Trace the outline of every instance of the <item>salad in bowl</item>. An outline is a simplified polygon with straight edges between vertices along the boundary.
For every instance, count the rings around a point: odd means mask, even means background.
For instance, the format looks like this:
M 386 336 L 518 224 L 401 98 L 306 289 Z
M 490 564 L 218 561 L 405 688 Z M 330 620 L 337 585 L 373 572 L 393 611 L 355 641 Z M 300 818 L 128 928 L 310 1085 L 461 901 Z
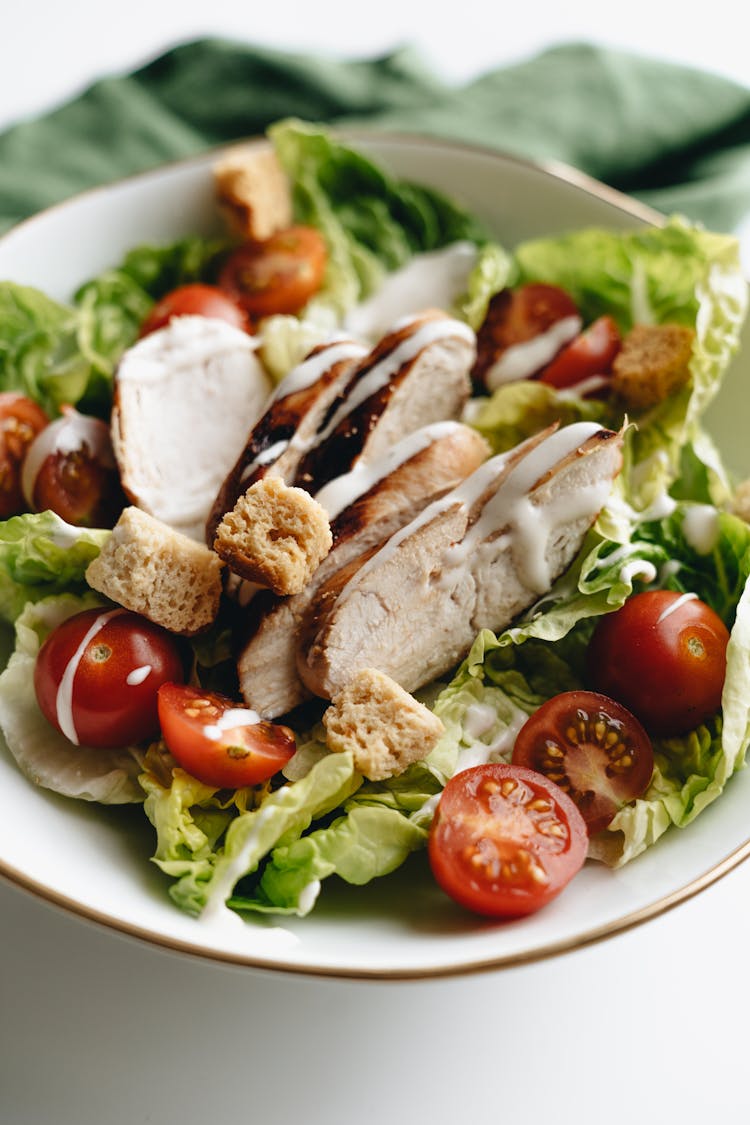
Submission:
M 0 685 L 0 722 L 10 754 L 28 781 L 74 801 L 133 808 L 149 828 L 153 861 L 174 904 L 202 919 L 307 916 L 335 884 L 368 885 L 421 853 L 454 910 L 505 922 L 542 912 L 586 866 L 621 870 L 716 802 L 746 758 L 750 701 L 750 534 L 742 498 L 703 423 L 739 343 L 747 299 L 736 240 L 674 218 L 621 231 L 597 225 L 508 243 L 456 198 L 403 177 L 324 129 L 286 120 L 269 129 L 268 143 L 234 148 L 213 162 L 214 231 L 134 247 L 65 300 L 11 280 L 0 285 L 1 453 L 0 612 L 13 634 Z

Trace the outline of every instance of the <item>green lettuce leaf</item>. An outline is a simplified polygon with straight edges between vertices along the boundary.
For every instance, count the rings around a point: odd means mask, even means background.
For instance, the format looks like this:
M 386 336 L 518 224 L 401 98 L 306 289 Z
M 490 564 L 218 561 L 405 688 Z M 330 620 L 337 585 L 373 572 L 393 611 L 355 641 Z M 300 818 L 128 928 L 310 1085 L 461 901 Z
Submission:
M 278 845 L 290 843 L 300 837 L 314 821 L 330 813 L 343 804 L 362 782 L 361 777 L 354 768 L 351 754 L 329 754 L 319 760 L 304 777 L 292 784 L 287 784 L 269 793 L 257 809 L 248 809 L 231 820 L 220 847 L 209 855 L 201 853 L 195 861 L 184 860 L 185 868 L 177 882 L 170 889 L 171 896 L 183 909 L 196 914 L 207 908 L 221 909 L 232 894 L 237 883 L 255 872 L 263 859 Z
M 74 745 L 46 720 L 37 703 L 34 685 L 34 668 L 37 654 L 44 640 L 53 629 L 76 613 L 103 604 L 98 596 L 90 592 L 85 597 L 76 597 L 68 594 L 29 604 L 15 623 L 15 648 L 5 669 L 0 676 L 0 723 L 8 748 L 23 772 L 35 783 L 65 796 L 108 804 L 141 802 L 144 794 L 137 780 L 142 767 L 142 752 L 137 748 L 95 749 Z
M 84 577 L 86 569 L 110 534 L 109 530 L 72 527 L 51 511 L 16 516 L 0 524 L 0 615 L 12 623 L 28 603 L 63 592 L 82 594 L 88 589 Z

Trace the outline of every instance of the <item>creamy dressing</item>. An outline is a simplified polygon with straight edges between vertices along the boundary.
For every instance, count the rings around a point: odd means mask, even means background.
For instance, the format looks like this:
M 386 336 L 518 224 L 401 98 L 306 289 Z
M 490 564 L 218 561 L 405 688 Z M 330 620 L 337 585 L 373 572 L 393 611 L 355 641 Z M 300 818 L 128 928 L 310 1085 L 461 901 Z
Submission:
M 697 594 L 690 592 L 683 594 L 670 603 L 661 613 L 657 620 L 657 624 L 660 624 L 672 614 L 680 609 L 685 603 L 693 600 L 697 600 Z
M 513 748 L 518 733 L 529 717 L 527 713 L 514 705 L 510 720 L 507 724 L 502 719 L 502 728 L 491 742 L 485 743 L 478 739 L 469 746 L 463 746 L 459 749 L 456 765 L 452 776 L 468 768 L 507 758 Z M 486 711 L 491 712 L 491 721 L 483 733 L 487 732 L 500 718 L 494 708 L 486 704 L 475 703 L 468 706 L 464 721 L 464 731 L 471 737 L 475 737 L 471 732 L 474 709 L 480 710 L 479 721 L 486 722 Z
M 476 340 L 474 332 L 464 323 L 449 317 L 425 320 L 418 318 L 410 318 L 406 323 L 413 325 L 413 333 L 398 343 L 364 374 L 361 378 L 357 379 L 321 434 L 316 439 L 316 444 L 322 444 L 333 433 L 341 421 L 352 413 L 362 404 L 388 384 L 401 368 L 415 359 L 426 347 L 443 339 L 454 338 L 462 339 L 473 346 Z
M 248 708 L 238 707 L 228 709 L 217 719 L 216 723 L 206 725 L 203 729 L 204 735 L 212 741 L 219 741 L 226 731 L 244 727 L 254 726 L 261 722 L 261 718 L 258 713 Z
M 240 485 L 252 476 L 258 468 L 276 461 L 286 450 L 290 444 L 289 439 L 281 439 L 273 444 L 265 450 L 259 453 L 257 457 L 246 465 L 241 474 L 240 479 Z
M 301 891 L 298 898 L 298 910 L 301 915 L 309 913 L 312 909 L 317 899 L 321 889 L 321 880 L 315 879 L 309 882 Z
M 331 340 L 292 369 L 276 387 L 270 401 L 279 401 L 313 385 L 323 377 L 327 371 L 336 365 L 348 360 L 361 360 L 367 353 L 367 347 L 337 333 Z
M 470 273 L 477 261 L 477 248 L 472 242 L 460 241 L 438 250 L 414 255 L 405 266 L 388 274 L 376 293 L 347 314 L 344 324 L 346 329 L 364 338 L 377 339 L 388 331 L 398 316 L 415 313 L 429 307 L 450 309 L 467 288 Z
M 460 424 L 453 421 L 442 421 L 423 427 L 406 436 L 391 447 L 379 458 L 371 462 L 359 459 L 352 470 L 333 479 L 315 494 L 315 498 L 332 520 L 364 494 L 370 491 L 375 485 L 436 441 L 459 430 Z
M 619 572 L 619 580 L 624 583 L 630 583 L 637 577 L 649 585 L 656 580 L 658 573 L 656 568 L 650 561 L 637 558 L 624 565 Z
M 578 335 L 582 327 L 582 319 L 578 316 L 573 315 L 558 320 L 545 331 L 527 341 L 509 346 L 490 367 L 485 376 L 485 382 L 488 388 L 493 391 L 505 383 L 524 379 L 533 375 L 553 359 L 560 349 Z
M 710 553 L 715 545 L 719 534 L 718 511 L 712 505 L 695 504 L 687 507 L 682 524 L 682 531 L 689 545 L 700 554 L 704 555 Z
M 209 890 L 209 899 L 201 915 L 201 921 L 212 921 L 217 915 L 221 916 L 226 909 L 226 902 L 238 880 L 248 873 L 252 857 L 260 841 L 264 827 L 278 812 L 278 803 L 261 806 L 240 850 L 232 859 L 225 862 L 221 859 Z M 275 799 L 289 791 L 289 786 L 283 786 L 273 794 Z
M 86 529 L 69 524 L 55 513 L 50 511 L 48 516 L 52 517 L 52 525 L 48 534 L 50 541 L 55 545 L 61 548 L 67 549 L 75 546 Z
M 129 686 L 138 686 L 144 682 L 152 672 L 152 665 L 143 665 L 131 671 L 126 678 L 126 684 Z
M 62 733 L 75 745 L 80 745 L 73 715 L 72 699 L 75 675 L 86 650 L 89 644 L 111 619 L 126 612 L 123 607 L 100 614 L 91 624 L 65 668 L 58 686 L 55 702 L 55 711 L 58 725 Z

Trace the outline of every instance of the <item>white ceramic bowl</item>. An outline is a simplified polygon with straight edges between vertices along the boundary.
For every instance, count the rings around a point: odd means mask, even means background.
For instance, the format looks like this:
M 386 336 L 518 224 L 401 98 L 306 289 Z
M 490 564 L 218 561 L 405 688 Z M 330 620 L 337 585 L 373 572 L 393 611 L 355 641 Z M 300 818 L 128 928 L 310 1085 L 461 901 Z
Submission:
M 619 872 L 589 863 L 561 897 L 536 916 L 506 925 L 467 918 L 432 884 L 423 854 L 416 854 L 397 874 L 357 890 L 332 880 L 325 887 L 314 913 L 306 919 L 210 925 L 182 914 L 168 898 L 166 878 L 148 861 L 153 842 L 152 830 L 138 808 L 101 808 L 64 799 L 35 787 L 21 775 L 4 746 L 0 750 L 0 790 L 3 794 L 3 815 L 0 819 L 0 872 L 11 881 L 79 915 L 168 948 L 225 961 L 280 970 L 355 977 L 412 978 L 452 974 L 518 963 L 556 954 L 608 936 L 660 913 L 708 885 L 750 854 L 750 771 L 737 774 L 722 797 L 686 831 L 671 830 L 659 845 Z M 38 286 L 56 298 L 67 299 L 80 283 L 120 260 L 125 251 L 143 241 L 163 242 L 188 233 L 208 234 L 217 229 L 210 172 L 214 153 L 86 193 L 21 224 L 0 240 L 0 277 Z M 522 239 L 594 224 L 620 230 L 662 221 L 658 214 L 560 165 L 543 167 L 478 148 L 411 137 L 346 134 L 350 139 L 402 175 L 450 192 L 483 219 L 502 243 L 511 246 Z M 709 416 L 712 429 L 731 466 L 750 472 L 750 458 L 739 405 L 743 374 L 750 363 L 750 339 Z

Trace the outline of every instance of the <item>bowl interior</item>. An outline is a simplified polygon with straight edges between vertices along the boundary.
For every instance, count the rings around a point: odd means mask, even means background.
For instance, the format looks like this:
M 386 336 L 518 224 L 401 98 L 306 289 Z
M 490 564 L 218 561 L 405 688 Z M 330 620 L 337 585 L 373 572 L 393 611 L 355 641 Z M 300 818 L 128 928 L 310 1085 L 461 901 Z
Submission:
M 750 771 L 735 778 L 727 793 L 683 835 L 676 830 L 632 865 L 617 873 L 589 864 L 561 898 L 536 917 L 500 927 L 464 917 L 437 891 L 427 873 L 424 855 L 414 856 L 396 875 L 361 889 L 327 885 L 314 914 L 303 920 L 203 923 L 183 915 L 168 899 L 166 879 L 147 861 L 152 849 L 152 832 L 139 809 L 104 809 L 69 801 L 34 787 L 20 774 L 3 746 L 0 764 L 5 813 L 0 823 L 0 873 L 51 901 L 116 929 L 175 949 L 239 963 L 293 971 L 353 976 L 410 977 L 462 972 L 528 960 L 585 944 L 645 919 L 706 885 L 750 851 L 744 808 L 750 794 Z M 164 242 L 188 233 L 209 234 L 220 228 L 213 205 L 210 166 L 216 154 L 209 155 L 87 193 L 21 224 L 0 241 L 0 277 L 35 286 L 60 299 L 67 299 L 79 284 L 119 260 L 126 251 L 140 242 Z M 488 151 L 436 141 L 370 134 L 351 138 L 401 175 L 430 184 L 455 196 L 482 218 L 502 243 L 511 246 L 523 239 L 593 224 L 621 230 L 661 219 L 659 215 L 564 168 L 543 168 Z M 750 472 L 750 454 L 742 427 L 741 386 L 750 351 L 749 339 L 711 413 L 710 427 L 733 469 Z

